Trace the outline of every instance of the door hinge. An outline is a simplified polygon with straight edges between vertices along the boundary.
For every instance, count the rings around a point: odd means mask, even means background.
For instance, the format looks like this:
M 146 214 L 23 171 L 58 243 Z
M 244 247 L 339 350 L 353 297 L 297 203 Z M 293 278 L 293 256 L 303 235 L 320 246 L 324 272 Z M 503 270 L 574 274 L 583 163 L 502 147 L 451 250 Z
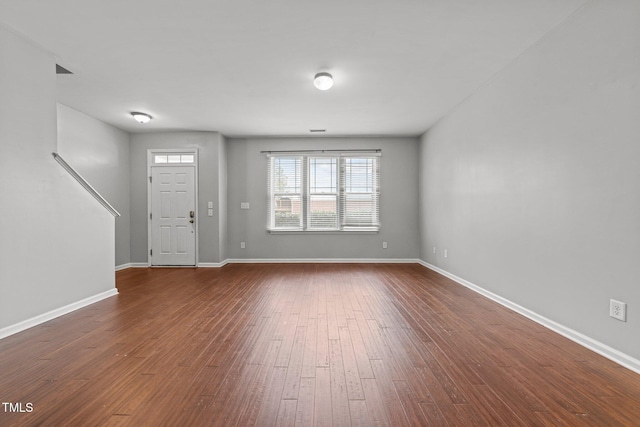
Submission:
M 150 221 L 152 218 L 152 213 L 150 213 Z
M 152 183 L 152 176 L 149 176 L 149 182 Z
M 150 256 L 152 256 L 152 252 L 153 252 L 151 248 L 150 252 Z

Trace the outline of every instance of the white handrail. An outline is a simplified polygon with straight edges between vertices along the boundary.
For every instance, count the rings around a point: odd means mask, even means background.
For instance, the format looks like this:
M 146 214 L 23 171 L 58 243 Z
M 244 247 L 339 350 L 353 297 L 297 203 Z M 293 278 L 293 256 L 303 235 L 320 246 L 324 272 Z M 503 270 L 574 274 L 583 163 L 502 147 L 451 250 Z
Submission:
M 55 160 L 77 181 L 101 204 L 115 217 L 121 216 L 119 212 L 111 205 L 107 201 L 104 197 L 97 192 L 81 175 L 77 172 L 57 153 L 53 152 L 52 154 Z

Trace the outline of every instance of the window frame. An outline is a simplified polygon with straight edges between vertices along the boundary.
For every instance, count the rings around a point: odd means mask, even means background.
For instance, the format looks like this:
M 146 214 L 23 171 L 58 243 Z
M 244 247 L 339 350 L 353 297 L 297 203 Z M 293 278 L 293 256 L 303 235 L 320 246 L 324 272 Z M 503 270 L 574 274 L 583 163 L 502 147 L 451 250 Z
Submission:
M 341 182 L 343 187 L 341 189 L 341 229 L 351 231 L 370 230 L 376 228 L 375 222 L 379 230 L 380 218 L 380 187 L 379 183 L 380 175 L 380 165 L 379 156 L 374 156 L 351 155 L 342 157 L 341 170 Z M 348 208 L 348 195 L 355 196 L 367 196 L 371 198 L 372 204 L 372 220 L 360 226 L 357 222 L 349 222 L 348 217 L 349 213 Z M 350 177 L 347 176 L 347 165 L 348 161 L 353 159 L 366 160 L 366 168 L 371 167 L 371 174 L 365 175 L 367 179 L 365 186 L 372 189 L 369 191 L 357 191 L 347 190 L 349 181 L 351 180 L 351 187 L 357 187 L 359 183 L 353 184 L 354 175 L 357 180 L 357 174 L 353 173 L 354 165 L 350 165 L 351 173 Z M 371 165 L 368 164 L 371 160 Z
M 302 209 L 306 213 L 305 231 L 339 231 L 341 222 L 340 213 L 340 159 L 335 156 L 328 156 L 310 155 L 303 160 L 307 169 L 303 176 L 307 176 L 306 195 L 307 203 L 303 203 Z M 335 191 L 331 192 L 312 192 L 311 173 L 311 161 L 320 159 L 327 159 L 335 161 L 335 170 L 333 178 L 335 181 Z M 319 197 L 326 196 L 335 196 L 335 210 L 336 218 L 334 227 L 313 227 L 311 224 L 312 219 L 311 218 L 312 214 L 311 205 L 313 196 Z
M 304 203 L 304 188 L 305 184 L 304 175 L 304 160 L 302 156 L 294 155 L 286 155 L 284 156 L 271 157 L 269 160 L 268 176 L 269 194 L 269 218 L 268 229 L 288 231 L 303 231 L 305 222 Z M 278 158 L 295 159 L 300 159 L 300 181 L 296 188 L 300 188 L 298 192 L 276 191 L 276 187 L 271 185 L 275 171 L 275 163 Z M 276 219 L 276 215 L 277 197 L 286 198 L 290 198 L 287 196 L 295 196 L 299 195 L 301 209 L 299 223 L 300 225 L 296 227 L 275 227 Z
M 377 234 L 381 228 L 380 215 L 380 176 L 381 150 L 358 150 L 354 152 L 344 151 L 332 153 L 323 151 L 287 152 L 266 152 L 268 163 L 267 171 L 268 213 L 267 232 L 275 234 L 298 234 L 302 233 L 341 234 L 349 233 L 360 234 Z M 276 206 L 276 196 L 275 187 L 272 183 L 275 176 L 275 159 L 296 157 L 300 159 L 302 179 L 301 192 L 301 204 L 300 209 L 301 227 L 275 227 Z M 372 221 L 360 224 L 347 223 L 346 194 L 357 194 L 352 192 L 347 192 L 346 185 L 346 167 L 347 159 L 366 159 L 372 161 L 371 180 L 371 191 L 362 193 L 369 195 L 372 201 Z M 312 159 L 335 159 L 335 192 L 312 192 L 311 173 L 311 167 Z M 336 200 L 336 227 L 311 227 L 311 203 L 313 196 L 322 196 L 325 195 L 334 196 Z

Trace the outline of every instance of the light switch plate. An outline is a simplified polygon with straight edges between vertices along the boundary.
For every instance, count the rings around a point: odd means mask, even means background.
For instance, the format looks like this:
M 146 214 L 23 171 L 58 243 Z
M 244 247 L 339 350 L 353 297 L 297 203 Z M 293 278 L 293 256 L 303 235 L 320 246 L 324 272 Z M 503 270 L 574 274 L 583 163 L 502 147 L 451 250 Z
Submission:
M 208 203 L 208 209 L 212 209 L 213 207 L 213 203 L 214 202 L 210 201 Z
M 248 202 L 241 202 L 241 209 L 249 209 L 250 207 L 250 203 Z
M 208 216 L 211 217 L 213 216 L 213 209 L 208 209 Z

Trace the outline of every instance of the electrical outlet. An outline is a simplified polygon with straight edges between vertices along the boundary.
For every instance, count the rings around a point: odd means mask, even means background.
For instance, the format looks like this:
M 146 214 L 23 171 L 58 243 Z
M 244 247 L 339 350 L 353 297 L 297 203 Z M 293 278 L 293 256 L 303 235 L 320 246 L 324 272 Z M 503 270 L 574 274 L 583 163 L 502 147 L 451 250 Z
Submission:
M 610 302 L 610 311 L 609 316 L 621 321 L 626 322 L 626 303 L 611 299 Z
M 246 247 L 245 242 L 240 242 L 240 248 L 243 249 Z
M 444 249 L 444 258 L 448 258 L 448 250 L 446 249 Z
M 387 242 L 383 242 L 382 244 L 382 248 L 385 249 L 387 249 Z

